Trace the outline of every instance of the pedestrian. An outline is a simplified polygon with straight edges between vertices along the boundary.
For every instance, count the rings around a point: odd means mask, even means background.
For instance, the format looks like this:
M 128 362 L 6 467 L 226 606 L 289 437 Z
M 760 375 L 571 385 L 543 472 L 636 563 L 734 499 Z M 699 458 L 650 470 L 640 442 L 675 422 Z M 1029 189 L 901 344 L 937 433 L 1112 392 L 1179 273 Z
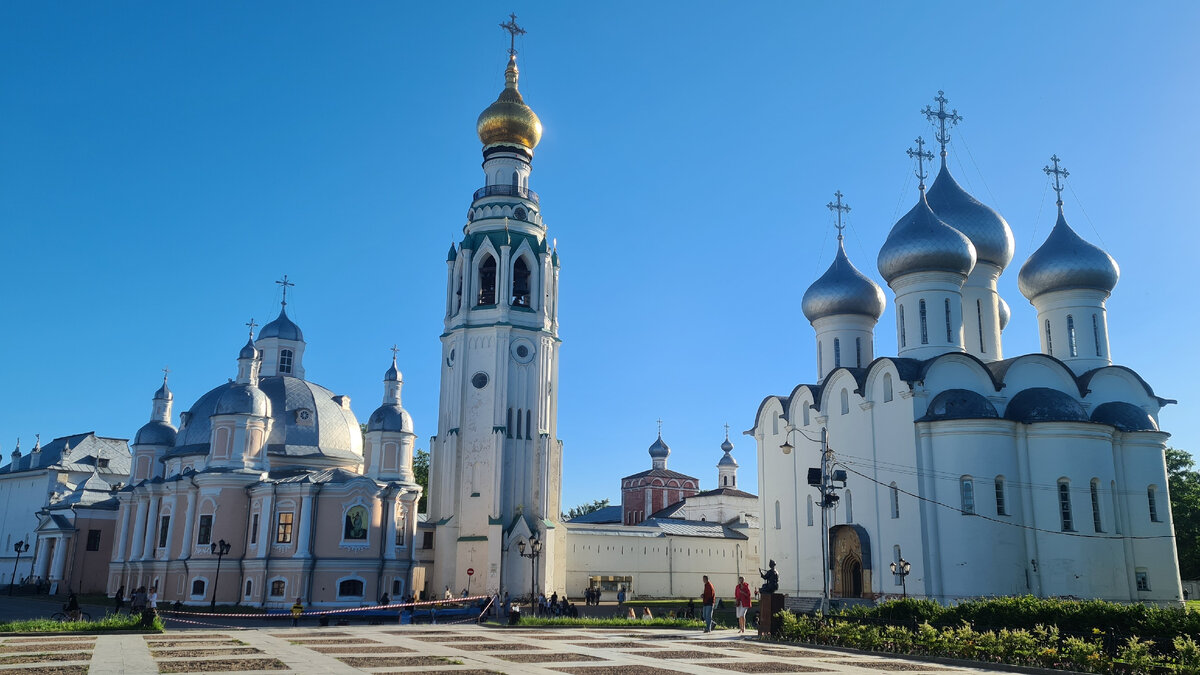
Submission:
M 139 614 L 145 609 L 146 597 L 146 591 L 144 585 L 135 589 L 131 596 L 130 605 L 130 615 Z
M 157 586 L 151 586 L 147 596 L 147 609 L 156 610 L 158 595 Z
M 379 605 L 384 606 L 391 604 L 391 600 L 389 594 L 385 593 L 381 597 L 379 601 Z
M 114 613 L 119 614 L 125 603 L 125 587 L 123 584 L 117 591 L 115 595 L 115 606 Z
M 642 621 L 645 622 L 651 621 L 653 618 L 649 607 L 643 607 L 643 610 L 641 618 Z
M 292 627 L 298 627 L 298 621 L 304 610 L 304 605 L 303 605 L 300 597 L 297 597 L 291 609 L 292 619 Z
M 626 598 L 626 594 L 625 590 L 623 586 L 619 586 L 617 594 L 617 598 L 618 606 L 621 606 L 624 602 Z
M 627 611 L 627 619 L 632 621 L 636 621 L 637 619 L 634 608 L 630 606 Z
M 739 634 L 745 634 L 746 615 L 751 605 L 751 592 L 748 584 L 743 577 L 739 576 L 737 585 L 735 589 L 735 596 L 736 614 L 739 625 Z
M 453 596 L 453 595 L 450 589 L 450 586 L 447 585 L 445 588 L 444 599 L 447 600 L 451 600 Z
M 704 632 L 706 633 L 711 632 L 713 620 L 713 608 L 715 600 L 715 590 L 707 575 L 703 575 L 703 581 L 702 602 L 703 620 L 705 625 Z

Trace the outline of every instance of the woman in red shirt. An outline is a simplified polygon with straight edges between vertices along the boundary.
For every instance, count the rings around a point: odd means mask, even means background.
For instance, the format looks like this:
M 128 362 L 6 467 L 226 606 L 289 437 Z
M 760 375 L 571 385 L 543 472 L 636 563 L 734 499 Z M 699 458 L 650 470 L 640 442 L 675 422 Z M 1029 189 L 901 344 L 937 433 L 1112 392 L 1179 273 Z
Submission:
M 736 615 L 739 623 L 739 633 L 745 633 L 746 614 L 751 606 L 751 592 L 748 584 L 745 582 L 744 577 L 739 577 L 735 592 Z

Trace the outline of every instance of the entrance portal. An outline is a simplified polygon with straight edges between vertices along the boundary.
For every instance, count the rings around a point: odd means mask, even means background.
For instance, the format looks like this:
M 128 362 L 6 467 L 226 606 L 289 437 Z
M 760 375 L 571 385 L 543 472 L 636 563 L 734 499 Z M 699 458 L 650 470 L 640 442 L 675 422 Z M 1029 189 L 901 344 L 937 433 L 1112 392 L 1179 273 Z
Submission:
M 853 598 L 860 598 L 871 595 L 871 554 L 869 537 L 864 529 L 856 525 L 840 525 L 830 529 L 830 565 L 833 578 L 831 582 L 831 592 L 834 597 Z

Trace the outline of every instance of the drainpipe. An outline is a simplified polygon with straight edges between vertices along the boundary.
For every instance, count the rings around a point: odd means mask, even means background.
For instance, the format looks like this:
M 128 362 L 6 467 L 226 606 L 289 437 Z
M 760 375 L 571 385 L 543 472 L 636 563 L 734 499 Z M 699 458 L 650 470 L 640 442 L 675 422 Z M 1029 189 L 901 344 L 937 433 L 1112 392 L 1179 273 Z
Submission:
M 383 577 L 385 562 L 385 557 L 387 546 L 387 538 L 389 515 L 383 508 L 387 501 L 386 496 L 393 490 L 390 483 L 385 489 L 383 493 L 384 498 L 381 505 L 380 550 L 377 577 L 377 587 L 376 600 L 382 597 L 383 581 Z M 394 519 L 394 508 L 393 506 L 391 519 Z
M 246 535 L 243 542 L 243 550 L 238 559 L 239 565 L 239 577 L 238 594 L 235 600 L 235 605 L 241 605 L 241 599 L 245 597 L 243 590 L 245 586 L 245 571 L 244 564 L 250 533 L 249 529 L 251 516 L 251 497 L 250 493 L 253 485 L 245 487 L 245 491 L 247 496 L 246 525 L 245 531 Z M 216 589 L 214 587 L 214 595 Z
M 270 529 L 268 526 L 268 539 L 262 542 L 267 548 L 267 554 L 264 560 L 263 573 L 264 584 L 261 593 L 261 606 L 265 607 L 267 599 L 267 589 L 268 585 L 266 582 L 269 578 L 269 564 L 273 550 L 273 543 L 269 541 Z M 277 505 L 276 494 L 277 496 L 277 483 L 272 482 L 272 494 L 271 513 L 264 515 L 268 518 L 273 518 Z
M 316 565 L 318 560 L 315 544 L 316 539 L 315 535 L 317 520 L 319 509 L 319 496 L 324 484 L 325 483 L 315 483 L 316 488 L 312 503 L 313 512 L 308 533 L 309 539 L 309 551 L 310 559 L 308 571 L 307 592 L 306 597 L 311 605 L 313 601 L 312 591 Z
M 183 533 L 184 541 L 188 543 L 187 556 L 182 559 L 185 570 L 185 589 L 179 600 L 181 604 L 184 598 L 190 599 L 190 589 L 188 585 L 190 581 L 190 560 L 195 544 L 191 539 L 193 535 L 191 531 Z M 198 484 L 195 483 L 195 473 L 194 471 L 189 475 L 189 480 L 192 486 L 197 492 L 197 502 L 198 504 L 199 492 Z M 185 513 L 185 524 L 188 516 Z M 195 527 L 195 522 L 192 526 Z

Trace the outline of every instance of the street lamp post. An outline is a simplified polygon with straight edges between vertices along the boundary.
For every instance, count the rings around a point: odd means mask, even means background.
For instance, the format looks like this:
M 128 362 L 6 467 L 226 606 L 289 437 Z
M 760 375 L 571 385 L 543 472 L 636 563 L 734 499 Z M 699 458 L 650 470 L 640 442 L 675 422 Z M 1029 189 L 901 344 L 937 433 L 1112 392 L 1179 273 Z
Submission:
M 902 595 L 906 600 L 906 578 L 909 574 L 911 570 L 911 564 L 901 556 L 897 550 L 899 560 L 893 562 L 889 565 L 893 575 L 899 575 L 902 583 Z
M 221 563 L 223 557 L 229 553 L 231 549 L 231 544 L 222 539 L 217 542 L 210 545 L 210 552 L 218 557 L 218 563 L 214 580 L 212 598 L 209 607 L 215 609 Z
M 529 558 L 531 561 L 531 591 L 530 595 L 531 611 L 533 615 L 535 608 L 535 600 L 537 584 L 536 573 L 536 562 L 542 550 L 542 542 L 535 535 L 530 538 L 530 552 L 525 554 L 526 542 L 523 540 L 518 541 L 519 555 L 524 558 Z
M 821 608 L 822 614 L 828 614 L 830 594 L 828 536 L 829 531 L 828 518 L 828 509 L 833 508 L 840 499 L 835 492 L 834 480 L 845 482 L 844 470 L 834 473 L 831 466 L 832 452 L 829 446 L 827 428 L 822 427 L 819 441 L 821 445 L 821 463 L 819 468 L 810 469 L 809 483 L 820 491 L 821 499 L 818 505 L 821 510 L 822 580 L 823 586 Z M 786 428 L 786 433 L 798 432 L 810 441 L 817 441 L 789 423 Z M 785 436 L 785 441 L 780 447 L 783 454 L 790 454 L 794 448 L 788 441 L 789 436 Z M 799 537 L 798 492 L 795 500 L 796 508 L 797 549 L 799 549 Z M 796 458 L 793 457 L 794 485 L 798 486 L 798 479 L 796 475 Z M 813 471 L 818 473 L 817 479 L 814 483 Z M 799 578 L 799 561 L 797 563 Z
M 29 544 L 22 540 L 17 542 L 13 545 L 16 556 L 14 563 L 14 569 L 12 578 L 10 583 L 9 596 L 12 596 L 13 592 L 13 588 L 16 584 L 17 578 L 17 570 L 21 554 L 27 552 L 29 549 Z

